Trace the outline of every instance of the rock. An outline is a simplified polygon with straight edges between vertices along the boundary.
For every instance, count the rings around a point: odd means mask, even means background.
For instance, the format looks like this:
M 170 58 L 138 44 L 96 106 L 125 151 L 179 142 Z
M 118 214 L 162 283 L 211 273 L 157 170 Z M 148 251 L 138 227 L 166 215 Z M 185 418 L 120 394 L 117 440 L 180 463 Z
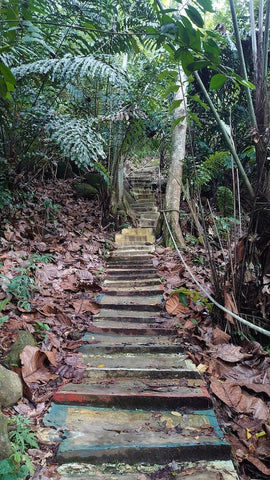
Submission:
M 22 396 L 23 392 L 22 383 L 19 377 L 16 373 L 11 371 L 0 365 L 0 405 L 4 407 L 8 407 L 12 406 L 17 403 L 17 402 Z
M 28 345 L 32 346 L 36 346 L 37 344 L 32 334 L 27 331 L 21 330 L 18 331 L 18 336 L 17 340 L 12 346 L 9 353 L 6 355 L 3 361 L 4 364 L 9 367 L 14 366 L 21 366 L 20 357 L 21 352 L 23 351 L 24 347 Z
M 103 176 L 97 173 L 89 173 L 85 175 L 86 183 L 98 189 L 104 187 L 106 184 L 106 182 Z
M 0 412 L 0 460 L 3 460 L 9 457 L 13 452 L 8 436 L 7 429 L 8 418 L 5 416 Z
M 79 195 L 85 198 L 89 198 L 89 199 L 94 197 L 98 194 L 98 190 L 96 188 L 89 184 L 85 183 L 80 183 L 82 184 L 76 184 L 74 185 L 75 189 Z

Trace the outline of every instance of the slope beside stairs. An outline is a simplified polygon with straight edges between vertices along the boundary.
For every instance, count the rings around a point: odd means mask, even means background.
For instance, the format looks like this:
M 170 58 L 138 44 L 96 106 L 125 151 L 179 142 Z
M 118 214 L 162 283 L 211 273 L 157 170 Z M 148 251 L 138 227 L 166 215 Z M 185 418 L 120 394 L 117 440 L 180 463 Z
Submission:
M 108 262 L 106 278 L 100 298 L 102 312 L 95 316 L 92 331 L 84 337 L 88 343 L 80 349 L 86 367 L 83 382 L 79 384 L 68 383 L 54 395 L 54 402 L 45 420 L 45 424 L 54 427 L 61 435 L 61 442 L 57 453 L 58 469 L 62 480 L 114 480 L 118 479 L 137 480 L 180 478 L 186 480 L 234 480 L 238 478 L 230 458 L 231 452 L 218 425 L 206 387 L 198 371 L 174 337 L 174 331 L 165 327 L 160 318 L 162 295 L 162 286 L 153 266 L 154 230 L 158 217 L 154 193 L 151 184 L 153 173 L 150 169 L 144 176 L 135 174 L 131 180 L 134 208 L 137 214 L 137 227 L 124 229 L 116 237 L 117 248 Z M 163 469 L 164 475 L 155 472 Z

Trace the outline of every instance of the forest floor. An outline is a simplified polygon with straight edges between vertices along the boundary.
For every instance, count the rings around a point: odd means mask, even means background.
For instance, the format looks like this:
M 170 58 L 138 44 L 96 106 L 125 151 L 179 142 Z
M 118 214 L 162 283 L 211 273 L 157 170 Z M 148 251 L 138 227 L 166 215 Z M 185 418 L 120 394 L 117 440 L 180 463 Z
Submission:
M 31 476 L 32 480 L 57 478 L 55 459 L 56 443 L 52 444 L 49 437 L 50 429 L 43 426 L 43 418 L 50 405 L 53 394 L 63 383 L 71 381 L 81 382 L 83 367 L 77 350 L 83 343 L 82 337 L 87 331 L 91 331 L 92 316 L 100 310 L 95 298 L 105 276 L 106 258 L 113 247 L 114 238 L 113 225 L 102 227 L 99 201 L 79 198 L 73 187 L 74 181 L 53 180 L 43 185 L 39 183 L 32 186 L 27 197 L 1 221 L 0 254 L 0 364 L 6 364 L 6 358 L 18 337 L 18 330 L 24 330 L 33 335 L 37 345 L 25 348 L 19 364 L 10 366 L 21 376 L 24 387 L 24 396 L 14 408 L 1 409 L 9 417 L 21 415 L 30 419 L 40 448 L 29 448 L 28 452 L 36 472 Z M 227 439 L 231 444 L 241 480 L 269 478 L 270 472 L 270 357 L 257 341 L 240 340 L 235 343 L 236 336 L 225 332 L 234 332 L 237 327 L 231 324 L 232 318 L 218 327 L 208 302 L 200 293 L 176 253 L 169 248 L 157 246 L 153 261 L 165 287 L 163 317 L 165 322 L 176 327 L 179 340 L 204 377 L 211 392 L 216 414 Z M 212 294 L 211 273 L 205 261 L 206 253 L 201 245 L 190 245 L 184 255 L 196 277 L 208 292 Z M 170 472 L 164 472 L 163 480 L 173 478 Z

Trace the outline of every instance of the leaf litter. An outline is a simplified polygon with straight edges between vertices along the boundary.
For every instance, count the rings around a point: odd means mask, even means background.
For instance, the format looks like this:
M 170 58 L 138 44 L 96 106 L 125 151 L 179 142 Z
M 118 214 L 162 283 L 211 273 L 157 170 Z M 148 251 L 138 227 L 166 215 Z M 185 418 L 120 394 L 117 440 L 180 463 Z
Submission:
M 155 265 L 165 287 L 164 296 L 166 313 L 164 319 L 170 326 L 174 325 L 177 330 L 177 336 L 179 342 L 204 377 L 212 397 L 215 411 L 220 425 L 225 435 L 226 440 L 230 442 L 234 456 L 238 465 L 239 479 L 244 480 L 263 479 L 270 478 L 270 357 L 258 342 L 239 339 L 236 344 L 234 339 L 219 325 L 214 324 L 206 301 L 202 302 L 200 296 L 194 299 L 192 292 L 198 288 L 182 264 L 177 254 L 169 248 L 159 248 L 155 251 Z M 189 250 L 182 253 L 197 278 L 207 292 L 213 294 L 210 270 L 195 263 L 192 258 L 198 258 L 198 247 L 189 246 Z M 225 291 L 225 303 L 233 312 L 238 313 L 235 301 L 227 285 Z M 160 479 L 175 478 L 175 473 L 168 468 L 150 477 L 156 480 Z M 233 320 L 229 315 L 226 319 L 230 324 Z M 181 296 L 181 292 L 186 292 L 186 300 Z M 206 256 L 201 246 L 201 254 Z M 199 302 L 202 308 L 197 308 Z
M 4 364 L 4 359 L 17 339 L 19 330 L 26 330 L 33 334 L 38 345 L 34 347 L 27 344 L 21 353 L 19 365 L 10 367 L 20 375 L 24 389 L 24 396 L 14 408 L 4 409 L 6 415 L 22 414 L 32 419 L 35 423 L 34 429 L 41 444 L 41 450 L 30 449 L 29 453 L 36 467 L 34 478 L 58 478 L 55 465 L 48 465 L 52 460 L 59 441 L 48 442 L 49 433 L 42 425 L 42 418 L 49 408 L 53 394 L 61 385 L 69 381 L 80 382 L 85 368 L 77 351 L 84 342 L 82 338 L 85 332 L 91 329 L 93 315 L 99 312 L 99 306 L 95 296 L 102 290 L 101 285 L 104 274 L 104 252 L 106 239 L 111 240 L 110 235 L 101 225 L 98 201 L 77 198 L 73 186 L 73 180 L 50 180 L 44 185 L 38 183 L 32 185 L 32 198 L 21 205 L 7 223 L 2 220 L 2 234 L 0 238 L 0 303 L 8 297 L 8 301 L 0 315 L 8 320 L 1 323 L 0 334 L 0 361 Z M 20 297 L 27 296 L 28 305 L 20 302 Z M 18 283 L 18 274 L 23 278 L 23 285 Z M 8 288 L 12 280 L 15 289 Z
M 104 273 L 104 263 L 102 253 L 108 235 L 100 224 L 98 202 L 79 199 L 73 194 L 72 181 L 54 180 L 43 186 L 37 183 L 33 198 L 17 211 L 9 223 L 3 225 L 3 236 L 0 240 L 0 253 L 1 273 L 7 279 L 1 282 L 0 302 L 8 296 L 10 300 L 3 310 L 3 314 L 8 317 L 8 321 L 3 322 L 0 329 L 1 359 L 6 355 L 17 338 L 17 331 L 23 329 L 32 332 L 38 342 L 38 347 L 26 347 L 21 356 L 21 365 L 13 368 L 22 376 L 24 384 L 24 398 L 12 409 L 4 409 L 5 414 L 12 416 L 15 412 L 33 419 L 42 449 L 31 449 L 29 453 L 36 466 L 35 479 L 58 478 L 56 467 L 52 462 L 58 445 L 57 438 L 51 445 L 48 440 L 49 431 L 42 426 L 42 419 L 50 404 L 54 391 L 67 382 L 81 382 L 84 367 L 76 350 L 83 344 L 82 337 L 85 332 L 91 329 L 92 317 L 99 309 L 96 299 Z M 213 322 L 210 313 L 202 298 L 195 295 L 196 287 L 175 253 L 169 248 L 158 247 L 153 260 L 165 287 L 164 299 L 166 306 L 158 321 L 176 327 L 178 339 L 204 376 L 213 397 L 216 413 L 227 440 L 231 443 L 235 459 L 238 463 L 241 480 L 270 477 L 270 421 L 269 416 L 270 394 L 270 371 L 269 358 L 258 343 L 246 341 L 237 346 L 231 343 L 231 336 Z M 53 256 L 52 262 L 36 261 L 37 268 L 28 270 L 27 276 L 34 277 L 34 285 L 30 297 L 31 309 L 22 308 L 14 295 L 6 292 L 8 281 L 13 279 L 19 271 L 27 271 L 34 254 Z M 177 463 L 173 462 L 153 473 L 141 473 L 137 479 L 164 480 L 202 473 L 195 464 L 188 472 L 183 472 Z M 192 261 L 190 249 L 185 258 L 208 293 L 213 294 L 210 271 Z M 53 210 L 49 219 L 44 205 L 48 197 L 54 205 L 60 205 L 59 211 Z M 225 292 L 226 303 L 235 312 L 234 300 L 227 286 Z M 165 419 L 160 426 L 170 432 L 172 425 Z M 194 256 L 199 254 L 196 246 Z M 202 248 L 200 254 L 205 254 Z

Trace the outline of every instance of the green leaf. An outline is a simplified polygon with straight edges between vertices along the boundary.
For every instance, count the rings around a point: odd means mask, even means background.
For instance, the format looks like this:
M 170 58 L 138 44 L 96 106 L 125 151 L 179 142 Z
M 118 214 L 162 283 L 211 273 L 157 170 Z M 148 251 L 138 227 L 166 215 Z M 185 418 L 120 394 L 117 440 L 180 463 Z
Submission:
M 165 79 L 172 78 L 176 80 L 177 78 L 177 72 L 173 70 L 164 70 L 164 71 L 158 74 L 158 78 L 163 79 Z
M 188 300 L 187 297 L 184 293 L 180 293 L 178 294 L 179 302 L 181 303 L 185 306 L 189 305 L 188 304 Z
M 158 31 L 159 30 L 151 26 L 146 26 L 144 30 L 146 34 L 153 35 L 160 35 L 160 32 Z
M 9 68 L 2 62 L 0 62 L 0 70 L 2 74 L 6 81 L 7 82 L 13 85 L 17 84 L 16 83 L 16 80 L 13 74 Z
M 197 60 L 195 61 L 190 63 L 187 67 L 187 69 L 189 73 L 193 73 L 194 71 L 198 71 L 204 68 L 209 65 L 209 62 L 206 60 Z
M 165 92 L 164 95 L 164 97 L 168 96 L 169 94 L 173 92 L 176 93 L 178 91 L 179 87 L 179 86 L 174 84 L 174 85 L 169 86 Z
M 225 83 L 227 78 L 226 75 L 222 74 L 215 74 L 211 79 L 209 88 L 212 90 L 216 90 L 222 87 Z
M 12 461 L 8 458 L 5 459 L 0 461 L 0 474 L 3 475 L 9 473 L 11 473 L 14 469 L 14 465 Z
M 184 121 L 186 117 L 184 116 L 180 117 L 179 117 L 173 121 L 172 126 L 173 131 L 175 127 L 180 123 Z
M 213 12 L 214 12 L 212 5 L 212 1 L 210 0 L 197 0 L 197 3 L 202 7 L 204 11 Z
M 243 79 L 238 75 L 234 73 L 232 75 L 238 82 L 240 84 L 247 88 L 249 88 L 253 90 L 256 88 L 254 84 L 249 81 Z
M 194 122 L 201 128 L 202 128 L 202 125 L 196 113 L 192 112 L 190 112 L 189 115 Z
M 0 317 L 0 325 L 5 322 L 8 321 L 9 317 L 7 316 L 3 316 L 5 317 Z
M 0 97 L 5 98 L 7 97 L 7 87 L 6 83 L 4 79 L 0 77 Z
M 134 51 L 136 54 L 140 53 L 140 50 L 138 45 L 134 37 L 132 35 L 131 40 L 132 44 L 134 49 Z
M 181 99 L 179 100 L 173 100 L 173 101 L 170 108 L 169 109 L 169 113 L 171 113 L 180 106 L 183 100 Z
M 196 8 L 190 5 L 189 5 L 186 11 L 186 12 L 188 16 L 194 24 L 200 28 L 201 28 L 204 26 L 204 22 L 200 14 Z
M 0 312 L 2 311 L 7 304 L 8 302 L 9 304 L 10 299 L 8 298 L 3 299 L 0 303 Z
M 202 101 L 198 94 L 196 94 L 190 97 L 191 98 L 196 102 L 200 104 L 205 110 L 209 110 L 210 108 L 207 104 Z
M 167 43 L 163 44 L 163 47 L 169 54 L 174 55 L 175 51 L 174 46 Z
M 217 65 L 220 64 L 220 50 L 218 46 L 215 41 L 211 38 L 208 38 L 207 40 L 203 42 L 203 44 L 205 52 L 205 56 L 212 62 Z

